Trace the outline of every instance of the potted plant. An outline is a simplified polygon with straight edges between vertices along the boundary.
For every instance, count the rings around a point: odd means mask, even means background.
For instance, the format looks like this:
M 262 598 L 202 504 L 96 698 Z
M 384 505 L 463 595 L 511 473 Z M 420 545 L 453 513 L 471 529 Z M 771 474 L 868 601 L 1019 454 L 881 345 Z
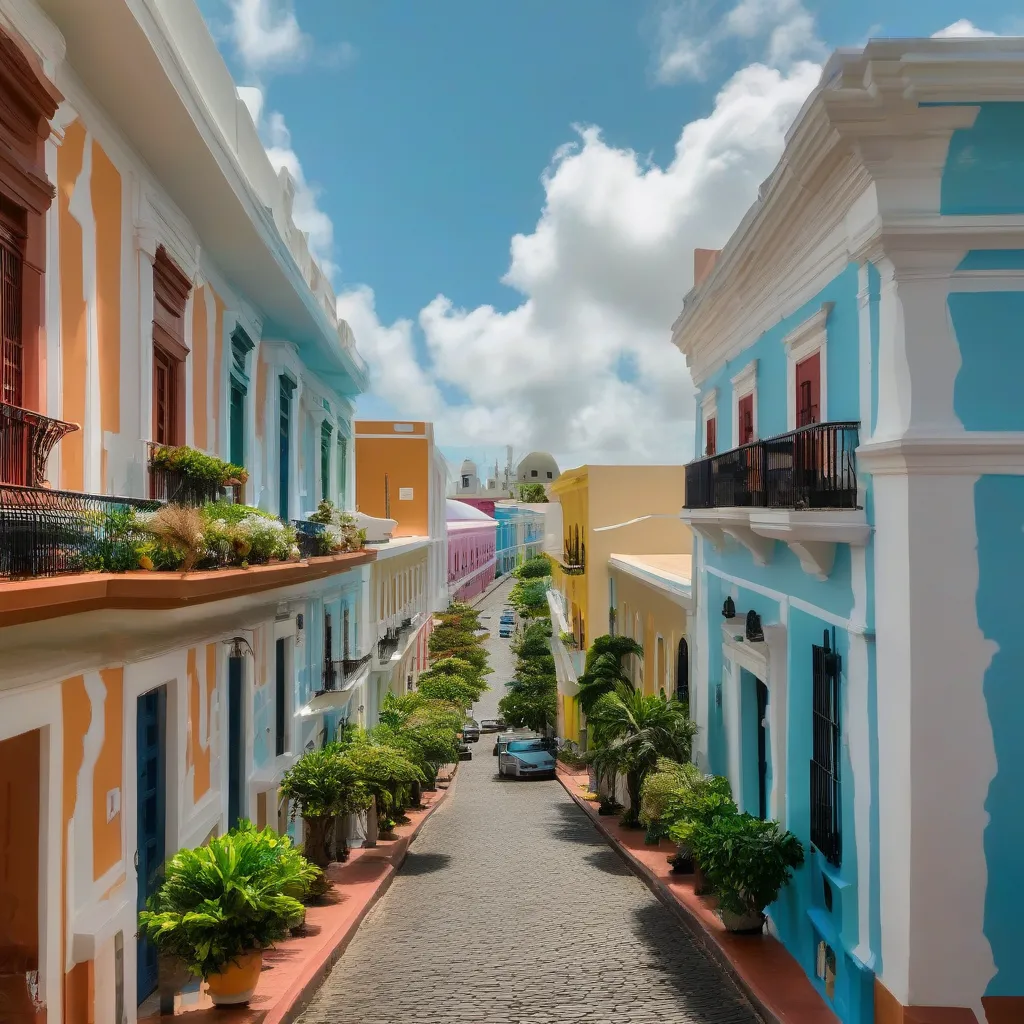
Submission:
M 392 821 L 390 815 L 394 807 L 401 814 L 400 794 L 414 782 L 424 783 L 426 779 L 420 768 L 399 749 L 384 745 L 362 741 L 354 743 L 345 749 L 355 768 L 357 777 L 372 796 L 367 813 L 367 846 L 375 845 L 378 835 L 378 821 L 386 824 Z
M 718 815 L 707 823 L 694 825 L 689 837 L 694 853 L 718 897 L 718 912 L 727 930 L 742 933 L 758 933 L 763 929 L 765 908 L 776 900 L 780 891 L 792 879 L 792 872 L 804 863 L 804 849 L 798 838 L 775 821 L 764 821 L 749 814 Z
M 287 935 L 290 927 L 302 920 L 305 911 L 300 901 L 313 878 L 312 866 L 293 849 L 290 839 L 267 828 L 259 830 L 246 821 L 237 828 L 199 848 L 180 850 L 167 864 L 162 885 L 139 916 L 140 932 L 148 936 L 160 953 L 174 956 L 191 974 L 205 979 L 214 1005 L 236 1005 L 248 1002 L 256 988 L 262 964 L 262 951 Z
M 691 840 L 692 829 L 700 825 L 707 825 L 717 817 L 735 815 L 738 810 L 731 796 L 731 787 L 727 778 L 720 776 L 701 776 L 678 789 L 667 802 L 664 815 L 672 821 L 667 834 L 678 844 L 673 866 L 677 873 L 694 872 L 694 893 L 702 896 L 711 890 L 699 859 L 693 851 Z
M 329 744 L 322 748 L 304 753 L 284 775 L 279 792 L 290 801 L 292 817 L 299 815 L 303 822 L 303 853 L 310 862 L 320 868 L 325 868 L 330 861 L 329 842 L 334 831 L 336 817 L 362 809 L 370 802 L 370 794 L 361 781 L 356 767 L 338 744 Z

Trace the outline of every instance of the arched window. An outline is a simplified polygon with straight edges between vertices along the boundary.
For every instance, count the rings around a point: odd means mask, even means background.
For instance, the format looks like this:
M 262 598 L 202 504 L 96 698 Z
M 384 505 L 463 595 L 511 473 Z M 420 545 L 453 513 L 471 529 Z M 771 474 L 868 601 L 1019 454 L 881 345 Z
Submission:
M 688 656 L 688 644 L 685 637 L 680 639 L 678 646 L 676 680 L 676 700 L 689 703 Z

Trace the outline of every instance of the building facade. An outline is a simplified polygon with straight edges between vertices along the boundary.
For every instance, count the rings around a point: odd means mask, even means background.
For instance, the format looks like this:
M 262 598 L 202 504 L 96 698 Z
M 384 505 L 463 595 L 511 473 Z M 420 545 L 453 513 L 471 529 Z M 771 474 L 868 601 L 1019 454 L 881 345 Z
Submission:
M 495 578 L 496 554 L 496 520 L 480 510 L 457 500 L 447 499 L 446 506 L 448 545 L 448 593 L 450 601 L 469 601 L 483 593 Z
M 1024 555 L 1017 505 L 1024 478 L 1024 427 L 1014 385 L 1022 355 L 1016 341 L 1024 308 L 1024 179 L 1022 62 L 1017 41 L 889 40 L 834 55 L 792 129 L 781 162 L 723 252 L 702 262 L 673 333 L 699 389 L 698 459 L 687 467 L 687 520 L 699 535 L 692 574 L 698 609 L 691 647 L 691 706 L 699 723 L 697 763 L 730 778 L 742 809 L 777 819 L 801 839 L 811 855 L 769 912 L 773 929 L 845 1022 L 1024 1020 L 1023 942 L 1015 923 L 1024 906 L 1017 879 L 1022 839 L 1018 791 L 1024 772 L 1024 702 L 1013 666 L 1021 642 L 1003 611 Z
M 494 517 L 497 523 L 496 534 L 496 575 L 507 575 L 525 560 L 542 553 L 544 539 L 544 522 L 545 506 L 508 502 L 500 502 L 494 506 Z
M 518 498 L 521 485 L 527 484 L 544 485 L 545 493 L 560 473 L 557 464 L 551 454 L 533 451 L 514 464 L 513 448 L 508 446 L 505 466 L 500 468 L 496 460 L 491 474 L 482 478 L 479 474 L 478 466 L 471 458 L 463 460 L 450 495 L 461 500 L 488 500 L 492 502 Z
M 629 628 L 622 622 L 619 595 L 612 577 L 619 574 L 610 561 L 616 552 L 628 552 L 630 556 L 658 556 L 665 552 L 690 553 L 691 533 L 677 518 L 684 499 L 684 472 L 682 466 L 585 466 L 563 472 L 551 488 L 551 503 L 546 515 L 544 549 L 553 561 L 552 587 L 549 596 L 553 625 L 553 649 L 559 693 L 559 734 L 578 741 L 586 739 L 580 732 L 585 727 L 575 702 L 577 680 L 584 667 L 586 651 L 595 636 L 617 632 L 643 641 L 654 598 L 631 606 Z M 568 645 L 558 639 L 562 633 L 573 635 Z
M 307 516 L 323 497 L 350 506 L 352 401 L 366 383 L 366 371 L 331 291 L 290 214 L 295 185 L 286 172 L 276 175 L 193 0 L 132 5 L 123 0 L 6 2 L 0 2 L 0 154 L 0 257 L 4 263 L 0 490 L 0 820 L 18 823 L 0 841 L 0 1015 L 17 1022 L 132 1021 L 157 984 L 153 948 L 136 940 L 137 911 L 153 890 L 164 858 L 247 819 L 286 827 L 277 792 L 282 774 L 303 750 L 323 741 L 330 722 L 311 704 L 322 689 L 326 623 L 349 660 L 332 683 L 343 688 L 368 669 L 370 549 L 321 558 Z M 214 558 L 200 572 L 167 571 L 138 553 L 130 536 L 135 514 L 154 515 L 164 503 L 184 506 L 181 480 L 152 461 L 154 450 L 187 446 L 245 468 L 222 492 L 270 515 L 241 514 L 255 533 L 281 535 L 284 521 L 300 521 L 302 549 L 264 558 L 246 542 L 249 567 Z M 196 544 L 193 518 L 182 544 Z

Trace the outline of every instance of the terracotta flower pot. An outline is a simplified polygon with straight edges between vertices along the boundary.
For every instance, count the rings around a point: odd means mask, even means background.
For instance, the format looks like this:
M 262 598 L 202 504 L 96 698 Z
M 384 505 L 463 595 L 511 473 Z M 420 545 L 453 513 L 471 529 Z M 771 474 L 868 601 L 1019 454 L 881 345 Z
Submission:
M 240 956 L 220 973 L 208 976 L 207 983 L 210 997 L 214 1005 L 241 1005 L 249 1002 L 257 986 L 262 965 L 262 952 L 257 950 Z
M 763 912 L 739 914 L 720 908 L 718 913 L 724 925 L 728 931 L 741 934 L 759 934 L 763 931 L 764 917 Z

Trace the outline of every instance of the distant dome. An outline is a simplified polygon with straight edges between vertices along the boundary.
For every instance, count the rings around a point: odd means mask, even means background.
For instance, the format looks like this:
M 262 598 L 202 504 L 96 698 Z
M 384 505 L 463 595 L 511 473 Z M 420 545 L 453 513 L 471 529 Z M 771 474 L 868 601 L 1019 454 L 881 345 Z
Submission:
M 533 483 L 549 484 L 560 476 L 560 472 L 556 462 L 550 454 L 543 452 L 531 452 L 520 461 L 517 468 L 517 482 L 526 484 Z
M 462 463 L 460 471 L 460 475 L 466 475 L 475 476 L 477 471 L 476 464 L 467 458 Z
M 471 521 L 481 521 L 494 522 L 493 517 L 469 504 L 453 499 L 446 499 L 446 522 Z

